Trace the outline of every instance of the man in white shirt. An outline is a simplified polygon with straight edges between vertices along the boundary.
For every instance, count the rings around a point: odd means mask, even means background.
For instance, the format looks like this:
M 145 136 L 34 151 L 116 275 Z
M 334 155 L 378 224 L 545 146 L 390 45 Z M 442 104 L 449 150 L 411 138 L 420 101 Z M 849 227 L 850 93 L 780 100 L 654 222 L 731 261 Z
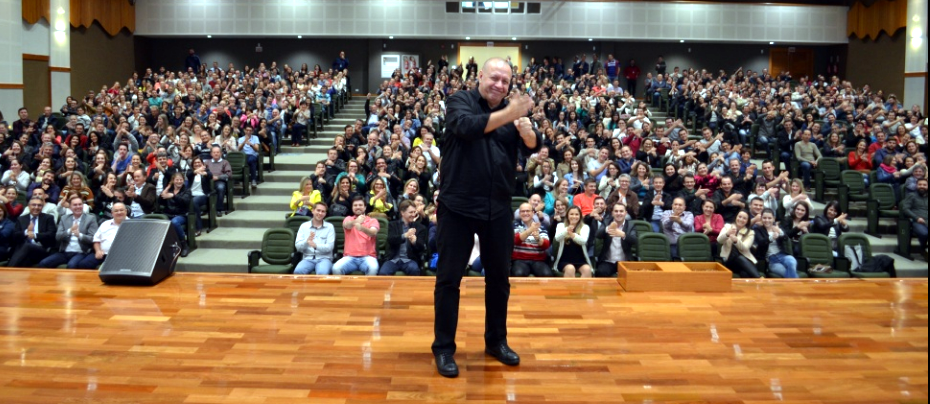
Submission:
M 327 211 L 327 204 L 319 202 L 313 205 L 311 221 L 306 222 L 301 225 L 295 238 L 295 247 L 298 252 L 303 254 L 303 258 L 295 269 L 294 274 L 305 274 L 330 275 L 332 268 L 332 262 L 335 239 L 334 225 L 324 221 Z
M 251 187 L 257 187 L 259 150 L 260 146 L 260 140 L 257 136 L 253 134 L 254 130 L 251 126 L 245 126 L 244 131 L 244 135 L 238 139 L 239 150 L 245 153 L 247 157 L 247 164 L 249 168 L 251 181 Z
M 113 204 L 111 211 L 113 219 L 102 222 L 93 237 L 93 250 L 86 254 L 82 255 L 75 268 L 80 269 L 94 269 L 100 266 L 104 261 L 109 251 L 116 236 L 120 226 L 127 217 L 128 210 L 125 204 L 117 202 Z

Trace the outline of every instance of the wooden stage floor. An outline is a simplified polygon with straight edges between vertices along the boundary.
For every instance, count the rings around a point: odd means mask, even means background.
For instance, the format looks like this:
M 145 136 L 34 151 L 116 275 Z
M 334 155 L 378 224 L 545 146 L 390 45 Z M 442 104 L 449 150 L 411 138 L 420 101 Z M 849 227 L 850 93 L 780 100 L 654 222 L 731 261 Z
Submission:
M 323 404 L 448 402 L 467 403 L 806 403 L 926 403 L 928 399 L 928 280 L 810 282 L 806 281 L 735 281 L 731 293 L 623 293 L 614 280 L 514 280 L 510 311 L 510 343 L 522 356 L 522 366 L 508 368 L 483 355 L 483 280 L 475 277 L 464 281 L 457 359 L 463 374 L 456 380 L 438 376 L 429 349 L 432 337 L 432 280 L 428 278 L 342 278 L 180 273 L 153 288 L 103 286 L 94 272 L 43 270 L 0 270 L 0 403 L 316 403 Z

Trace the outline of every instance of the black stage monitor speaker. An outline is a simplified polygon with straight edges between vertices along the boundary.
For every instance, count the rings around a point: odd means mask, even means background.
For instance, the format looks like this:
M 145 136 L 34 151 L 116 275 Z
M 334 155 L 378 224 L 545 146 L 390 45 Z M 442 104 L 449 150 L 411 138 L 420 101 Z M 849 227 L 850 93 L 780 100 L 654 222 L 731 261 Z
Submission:
M 181 246 L 170 221 L 142 219 L 125 220 L 121 225 L 107 256 L 99 271 L 99 276 L 105 284 L 154 285 L 174 273 L 176 263 L 181 251 Z

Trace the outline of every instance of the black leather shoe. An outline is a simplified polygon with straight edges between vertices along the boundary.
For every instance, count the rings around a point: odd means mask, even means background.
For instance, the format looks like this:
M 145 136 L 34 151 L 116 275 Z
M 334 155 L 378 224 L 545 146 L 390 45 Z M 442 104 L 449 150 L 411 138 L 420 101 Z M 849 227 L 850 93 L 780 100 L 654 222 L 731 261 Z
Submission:
M 457 365 L 454 359 L 453 354 L 449 353 L 441 353 L 435 355 L 436 364 L 439 374 L 445 377 L 450 378 L 456 378 L 459 374 L 459 370 Z
M 187 257 L 189 253 L 189 248 L 187 247 L 183 247 L 180 255 L 182 256 L 180 257 Z
M 515 352 L 505 343 L 502 343 L 495 346 L 486 347 L 486 353 L 495 358 L 502 363 L 509 366 L 517 366 L 520 362 L 520 356 Z

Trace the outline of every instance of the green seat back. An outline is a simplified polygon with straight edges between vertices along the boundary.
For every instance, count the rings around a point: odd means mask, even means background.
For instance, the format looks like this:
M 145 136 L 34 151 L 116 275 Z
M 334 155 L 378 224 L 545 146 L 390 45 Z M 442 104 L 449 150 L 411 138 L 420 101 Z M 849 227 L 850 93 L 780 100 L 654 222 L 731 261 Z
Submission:
M 704 233 L 687 233 L 680 236 L 678 240 L 678 252 L 683 262 L 714 262 L 714 258 L 711 251 L 710 242 L 709 238 Z
M 332 224 L 334 228 L 335 237 L 334 250 L 333 248 L 334 259 L 337 255 L 341 255 L 343 251 L 345 239 L 345 234 L 344 229 L 342 224 L 345 218 L 346 217 L 340 216 L 334 216 L 323 219 L 327 222 Z
M 863 256 L 859 257 L 860 260 L 864 261 L 873 256 L 872 253 L 870 242 L 864 234 L 860 233 L 843 233 L 838 240 L 838 255 L 845 258 L 845 247 L 850 246 L 861 245 Z
M 528 198 L 524 197 L 514 196 L 511 201 L 511 205 L 512 211 L 516 211 L 518 210 L 520 205 L 524 203 L 528 202 Z
M 386 218 L 378 218 L 379 226 L 379 230 L 377 236 L 377 248 L 379 256 L 384 254 L 386 250 L 387 239 L 388 235 L 388 229 L 389 223 Z
M 638 234 L 638 253 L 640 261 L 651 262 L 668 262 L 672 260 L 669 239 L 662 233 L 651 233 Z
M 822 158 L 818 160 L 818 169 L 824 173 L 824 180 L 833 182 L 840 181 L 842 170 L 841 166 L 839 162 L 836 158 Z
M 652 225 L 648 222 L 643 220 L 633 220 L 632 223 L 637 232 L 637 234 L 641 235 L 647 233 L 652 233 L 653 231 Z
M 286 219 L 285 224 L 285 228 L 289 229 L 296 235 L 299 229 L 302 224 L 311 220 L 311 218 L 306 216 L 293 216 Z
M 226 158 L 230 165 L 232 170 L 232 174 L 231 177 L 236 178 L 241 178 L 243 173 L 243 169 L 247 163 L 247 156 L 242 152 L 236 151 L 232 151 L 227 153 Z
M 894 207 L 896 200 L 894 190 L 890 184 L 880 183 L 876 184 L 871 184 L 870 187 L 869 192 L 871 199 L 877 201 L 879 210 L 890 210 Z
M 809 259 L 811 268 L 817 264 L 828 265 L 832 267 L 834 263 L 832 244 L 830 240 L 827 236 L 820 234 L 804 234 L 800 240 L 802 256 Z
M 267 263 L 273 265 L 287 265 L 291 263 L 291 256 L 295 250 L 294 241 L 295 235 L 292 230 L 285 228 L 275 228 L 266 230 L 263 236 L 261 249 L 262 259 Z
M 866 191 L 866 187 L 862 172 L 851 170 L 844 170 L 841 174 L 841 183 L 849 188 L 849 195 L 864 194 Z

